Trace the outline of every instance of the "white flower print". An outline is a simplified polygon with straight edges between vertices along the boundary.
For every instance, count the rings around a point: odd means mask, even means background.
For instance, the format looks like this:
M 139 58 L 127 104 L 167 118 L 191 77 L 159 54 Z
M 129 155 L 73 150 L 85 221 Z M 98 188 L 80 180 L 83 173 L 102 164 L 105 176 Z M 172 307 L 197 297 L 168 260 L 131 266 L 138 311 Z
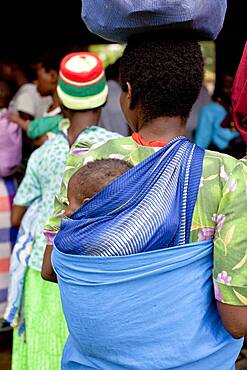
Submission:
M 85 165 L 90 162 L 93 162 L 94 160 L 95 159 L 91 156 L 89 156 L 85 158 L 83 165 Z
M 223 164 L 220 169 L 220 177 L 224 179 L 226 182 L 228 180 L 228 176 L 225 170 L 225 168 Z
M 123 156 L 125 155 L 119 154 L 115 153 L 117 154 L 112 154 L 108 157 L 112 159 L 117 159 L 121 160 L 125 157 Z
M 218 214 L 213 214 L 212 221 L 216 223 L 217 225 L 217 230 L 220 231 L 221 231 L 222 228 L 224 224 L 225 218 L 226 217 L 222 214 L 216 215 Z
M 204 184 L 204 178 L 202 177 L 201 176 L 199 188 L 202 188 Z
M 233 179 L 232 179 L 228 187 L 228 192 L 232 193 L 233 192 L 236 190 L 237 186 L 237 182 L 235 178 Z
M 222 271 L 222 272 L 218 274 L 217 279 L 218 282 L 228 285 L 230 285 L 232 279 L 231 275 L 230 277 L 226 271 Z

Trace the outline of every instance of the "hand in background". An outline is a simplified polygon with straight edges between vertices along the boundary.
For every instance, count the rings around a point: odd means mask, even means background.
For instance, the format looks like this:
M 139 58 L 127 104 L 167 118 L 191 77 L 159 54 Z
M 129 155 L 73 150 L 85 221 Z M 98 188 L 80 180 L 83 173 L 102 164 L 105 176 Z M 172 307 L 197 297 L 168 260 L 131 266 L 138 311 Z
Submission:
M 16 123 L 17 124 L 25 131 L 27 131 L 30 121 L 31 120 L 25 120 L 22 118 L 20 116 L 18 112 L 12 112 L 9 114 L 9 118 L 10 122 Z

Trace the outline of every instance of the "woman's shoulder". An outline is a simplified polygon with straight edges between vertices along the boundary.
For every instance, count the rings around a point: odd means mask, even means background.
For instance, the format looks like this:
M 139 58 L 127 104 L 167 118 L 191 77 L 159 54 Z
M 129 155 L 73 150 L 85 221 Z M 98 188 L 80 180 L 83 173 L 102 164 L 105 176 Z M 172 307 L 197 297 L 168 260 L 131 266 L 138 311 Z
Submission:
M 212 151 L 206 150 L 203 164 L 203 168 L 201 180 L 194 212 L 191 233 L 191 241 L 206 240 L 211 239 L 215 232 L 217 225 L 220 220 L 225 220 L 226 215 L 230 216 L 232 212 L 236 212 L 236 203 L 241 202 L 242 204 L 246 202 L 247 164 L 244 160 L 238 160 L 228 155 Z M 227 207 L 231 208 L 231 213 L 227 209 Z
M 71 149 L 70 155 L 67 161 L 67 166 L 81 166 L 82 162 L 85 164 L 89 161 L 93 161 L 97 159 L 102 159 L 111 158 L 122 159 L 127 161 L 134 165 L 135 165 L 154 153 L 158 149 L 156 148 L 143 146 L 136 143 L 134 139 L 130 136 L 128 137 L 122 137 L 114 139 L 111 139 L 105 142 L 101 142 L 88 146 L 88 144 L 84 142 L 79 143 Z
M 120 137 L 112 138 L 101 144 L 103 145 L 100 146 L 118 147 L 122 145 L 134 144 L 135 143 L 131 136 L 124 137 L 122 136 Z M 92 150 L 93 149 L 98 146 L 97 145 L 97 144 L 96 144 L 92 146 Z
M 214 193 L 218 196 L 226 192 L 235 192 L 237 188 L 246 188 L 247 180 L 247 160 L 239 160 L 228 155 L 207 150 L 206 149 L 204 158 L 203 167 L 201 185 L 205 185 L 200 188 L 202 193 L 208 190 L 212 197 Z
M 95 155 L 103 153 L 107 153 L 112 154 L 117 153 L 115 154 L 120 154 L 124 151 L 128 150 L 128 151 L 136 149 L 137 145 L 130 135 L 129 137 L 122 137 L 110 139 L 106 141 L 93 144 L 88 152 L 88 155 L 94 153 Z
M 218 173 L 222 178 L 222 175 L 224 179 L 224 171 L 231 172 L 235 167 L 242 166 L 243 161 L 240 161 L 233 157 L 226 154 L 214 151 L 206 150 L 205 151 L 205 155 L 203 165 L 203 174 L 206 172 L 211 172 Z

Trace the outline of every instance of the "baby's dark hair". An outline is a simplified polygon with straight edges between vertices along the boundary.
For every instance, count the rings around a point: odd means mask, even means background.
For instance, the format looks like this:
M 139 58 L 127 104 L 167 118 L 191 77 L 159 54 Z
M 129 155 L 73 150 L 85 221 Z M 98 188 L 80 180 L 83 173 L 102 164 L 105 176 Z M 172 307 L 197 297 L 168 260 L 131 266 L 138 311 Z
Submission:
M 79 202 L 83 202 L 83 200 L 87 198 L 91 198 L 109 184 L 116 178 L 120 176 L 126 172 L 133 167 L 129 162 L 123 160 L 117 159 L 102 159 L 100 160 L 96 160 L 92 162 L 89 162 L 78 170 L 71 178 L 69 184 L 74 195 Z
M 121 59 L 120 68 L 120 82 L 123 91 L 127 91 L 127 82 L 129 82 L 132 88 L 132 108 L 139 105 L 142 112 L 144 122 L 147 122 L 158 117 L 167 116 L 179 116 L 186 119 L 189 115 L 191 109 L 199 94 L 202 85 L 203 77 L 203 58 L 199 42 L 191 40 L 148 39 L 144 37 L 141 39 L 130 41 L 125 50 Z

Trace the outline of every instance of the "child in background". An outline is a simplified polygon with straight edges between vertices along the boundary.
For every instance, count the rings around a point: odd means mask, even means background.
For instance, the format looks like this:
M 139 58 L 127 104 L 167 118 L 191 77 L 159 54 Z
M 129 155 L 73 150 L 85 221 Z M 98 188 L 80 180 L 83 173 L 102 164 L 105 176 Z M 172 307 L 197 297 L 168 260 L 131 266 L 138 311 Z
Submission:
M 34 71 L 29 61 L 23 59 L 23 56 L 14 53 L 14 55 L 7 57 L 0 57 L 0 78 L 15 86 L 15 93 L 10 102 L 11 112 L 16 112 L 23 120 L 31 120 L 42 116 L 51 102 L 51 98 L 46 96 L 45 98 L 37 91 L 37 87 L 34 81 Z M 23 131 L 22 140 L 23 144 L 22 155 L 22 168 L 20 173 L 20 177 L 23 177 L 27 161 L 31 153 L 35 148 L 32 141 L 27 137 L 25 131 Z M 9 119 L 11 122 L 15 122 L 11 114 L 10 113 Z
M 13 174 L 20 163 L 22 158 L 22 136 L 21 129 L 14 123 L 9 121 L 9 114 L 11 110 L 9 107 L 9 104 L 13 96 L 13 93 L 8 83 L 4 81 L 0 81 L 0 176 L 1 178 L 9 176 Z
M 60 131 L 60 123 L 63 119 L 63 118 L 57 93 L 57 86 L 59 75 L 59 65 L 63 55 L 64 55 L 64 51 L 57 50 L 56 52 L 47 52 L 39 57 L 39 61 L 35 64 L 35 68 L 37 76 L 37 89 L 40 95 L 44 98 L 52 95 L 52 103 L 43 114 L 43 116 L 33 120 L 25 119 L 18 114 L 14 114 L 11 118 L 25 131 L 26 131 L 29 138 L 35 140 L 35 145 L 40 146 L 49 138 Z
M 60 124 L 63 119 L 62 114 L 49 115 L 45 115 L 42 117 L 32 120 L 25 120 L 21 118 L 18 114 L 14 113 L 11 116 L 12 120 L 20 126 L 27 134 L 29 138 L 34 140 L 35 145 L 38 146 L 42 145 L 47 139 L 60 132 Z
M 17 183 L 14 175 L 18 166 L 20 165 L 22 157 L 22 133 L 20 128 L 15 124 L 9 121 L 8 117 L 9 113 L 8 106 L 13 96 L 13 92 L 8 83 L 4 81 L 0 81 L 0 283 L 0 318 L 3 313 L 6 305 L 7 299 L 9 268 L 10 257 L 12 248 L 15 242 L 17 232 L 16 228 L 11 227 L 11 212 L 13 199 L 16 191 Z M 5 329 L 0 322 L 0 324 L 0 331 Z
M 28 339 L 24 345 L 16 329 L 14 333 L 14 340 L 12 362 L 12 369 L 59 369 L 64 343 L 67 337 L 67 329 L 61 306 L 61 301 L 58 287 L 48 283 L 42 280 L 40 274 L 46 242 L 43 231 L 47 218 L 54 212 L 54 200 L 60 189 L 67 158 L 71 146 L 79 141 L 87 142 L 88 148 L 94 144 L 114 138 L 120 135 L 109 132 L 97 126 L 100 114 L 100 107 L 106 102 L 108 89 L 106 84 L 102 62 L 96 55 L 78 51 L 65 56 L 61 61 L 61 71 L 67 82 L 59 80 L 57 92 L 64 108 L 63 112 L 68 126 L 63 128 L 62 132 L 49 139 L 39 148 L 33 152 L 29 160 L 25 177 L 19 187 L 14 201 L 15 207 L 15 215 L 21 220 L 21 209 L 29 208 L 38 198 L 42 201 L 37 213 L 35 213 L 35 229 L 33 235 L 33 247 L 24 278 L 24 302 L 25 334 Z M 50 83 L 55 76 L 47 72 L 47 69 L 40 68 L 38 75 L 38 90 L 45 93 L 45 81 Z M 76 89 L 77 96 L 73 96 L 74 91 L 73 86 L 78 80 L 82 82 L 78 90 Z M 102 78 L 93 96 L 92 88 L 97 81 L 96 77 Z M 32 309 L 34 305 L 38 308 L 38 312 Z M 88 95 L 86 99 L 80 95 Z M 66 94 L 62 92 L 66 89 Z

